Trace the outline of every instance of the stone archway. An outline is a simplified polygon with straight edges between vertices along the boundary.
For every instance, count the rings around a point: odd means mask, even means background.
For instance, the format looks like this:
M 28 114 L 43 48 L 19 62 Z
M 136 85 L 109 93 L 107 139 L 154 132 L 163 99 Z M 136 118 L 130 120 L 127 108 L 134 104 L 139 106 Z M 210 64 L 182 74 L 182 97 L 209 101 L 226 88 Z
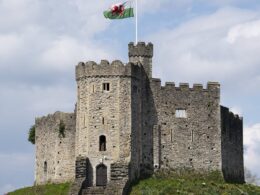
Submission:
M 96 169 L 96 186 L 106 186 L 107 184 L 107 167 L 103 164 L 101 164 L 97 166 Z

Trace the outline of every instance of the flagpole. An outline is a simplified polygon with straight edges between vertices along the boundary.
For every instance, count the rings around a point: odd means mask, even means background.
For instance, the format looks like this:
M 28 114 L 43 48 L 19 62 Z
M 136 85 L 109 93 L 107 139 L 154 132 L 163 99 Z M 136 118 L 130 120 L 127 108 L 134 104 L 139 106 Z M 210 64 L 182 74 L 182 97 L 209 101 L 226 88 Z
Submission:
M 135 20 L 136 26 L 136 33 L 135 31 L 136 37 L 135 36 L 136 40 L 136 46 L 138 42 L 138 1 L 136 0 L 135 4 L 136 2 L 136 7 L 135 5 L 136 9 L 136 22 Z

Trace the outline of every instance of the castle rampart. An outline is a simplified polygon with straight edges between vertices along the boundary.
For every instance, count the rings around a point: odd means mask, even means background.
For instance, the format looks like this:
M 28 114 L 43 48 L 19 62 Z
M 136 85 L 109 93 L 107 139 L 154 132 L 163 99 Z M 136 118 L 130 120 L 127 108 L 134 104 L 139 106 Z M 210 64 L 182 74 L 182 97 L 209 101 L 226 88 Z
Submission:
M 158 150 L 160 158 L 154 165 L 155 167 L 180 169 L 184 167 L 199 170 L 221 170 L 221 130 L 219 126 L 220 119 L 219 90 L 220 86 L 219 83 L 212 82 L 208 82 L 206 90 L 201 84 L 194 84 L 193 88 L 189 88 L 189 83 L 180 83 L 178 88 L 173 82 L 166 82 L 165 86 L 161 86 L 161 81 L 158 79 L 153 79 L 152 82 L 151 87 L 154 98 L 159 128 L 156 128 L 158 132 L 153 135 L 161 135 L 159 147 L 157 150 L 154 145 L 154 151 Z
M 36 161 L 36 184 L 43 184 L 49 182 L 60 183 L 74 180 L 75 164 L 75 130 L 76 118 L 74 113 L 67 113 L 57 112 L 52 115 L 50 115 L 36 119 Z

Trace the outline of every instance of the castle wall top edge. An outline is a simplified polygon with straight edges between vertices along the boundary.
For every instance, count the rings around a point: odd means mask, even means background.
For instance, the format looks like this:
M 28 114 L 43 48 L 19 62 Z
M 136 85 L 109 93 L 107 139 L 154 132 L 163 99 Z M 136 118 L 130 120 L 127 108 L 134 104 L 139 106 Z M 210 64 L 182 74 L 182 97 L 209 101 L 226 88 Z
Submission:
M 153 57 L 153 44 L 150 42 L 146 44 L 145 42 L 139 42 L 136 44 L 135 44 L 132 42 L 130 42 L 128 46 L 129 56 L 130 57 L 149 57 L 149 58 Z
M 116 76 L 114 75 L 121 76 L 133 76 L 137 77 L 140 76 L 141 68 L 140 69 L 140 64 L 131 62 L 125 63 L 119 60 L 115 60 L 110 63 L 108 60 L 102 60 L 99 64 L 93 61 L 89 61 L 85 63 L 80 61 L 76 67 L 76 80 L 86 76 Z
M 160 84 L 161 88 L 166 89 L 183 90 L 199 91 L 212 90 L 219 90 L 220 86 L 220 83 L 216 82 L 211 82 L 210 80 L 207 84 L 206 88 L 203 88 L 203 84 L 194 83 L 192 88 L 189 85 L 189 83 L 179 83 L 179 87 L 177 86 L 176 86 L 175 82 L 165 82 L 165 86 L 161 85 Z M 152 78 L 151 82 L 157 82 L 161 83 L 161 80 L 157 78 Z
M 51 114 L 49 114 L 45 116 L 36 117 L 36 123 L 41 121 L 50 119 L 55 118 L 57 118 L 70 117 L 75 115 L 75 113 L 67 113 L 65 112 L 57 111 Z
M 221 105 L 221 108 L 225 110 L 229 115 L 231 118 L 242 121 L 243 119 L 244 118 L 238 115 L 240 114 L 235 114 L 231 111 L 230 110 L 229 108 Z

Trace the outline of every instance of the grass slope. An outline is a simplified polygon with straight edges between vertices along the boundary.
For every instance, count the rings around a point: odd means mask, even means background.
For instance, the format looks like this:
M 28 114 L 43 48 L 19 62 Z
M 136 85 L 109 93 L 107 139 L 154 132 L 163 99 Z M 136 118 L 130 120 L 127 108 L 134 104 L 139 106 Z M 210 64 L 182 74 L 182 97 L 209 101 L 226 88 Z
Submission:
M 68 183 L 64 183 L 66 184 L 50 184 L 39 186 L 41 185 L 37 186 L 29 187 L 17 190 L 13 192 L 8 193 L 8 195 L 67 195 L 69 190 L 70 184 Z
M 191 195 L 260 195 L 260 187 L 247 184 L 242 185 L 236 184 L 228 184 L 224 182 L 219 173 L 215 172 L 217 173 L 212 173 L 208 175 L 203 175 L 191 173 L 182 175 L 178 174 L 170 174 L 161 173 L 156 175 L 151 178 L 145 179 L 140 181 L 136 184 L 132 186 L 132 189 L 130 195 Z

